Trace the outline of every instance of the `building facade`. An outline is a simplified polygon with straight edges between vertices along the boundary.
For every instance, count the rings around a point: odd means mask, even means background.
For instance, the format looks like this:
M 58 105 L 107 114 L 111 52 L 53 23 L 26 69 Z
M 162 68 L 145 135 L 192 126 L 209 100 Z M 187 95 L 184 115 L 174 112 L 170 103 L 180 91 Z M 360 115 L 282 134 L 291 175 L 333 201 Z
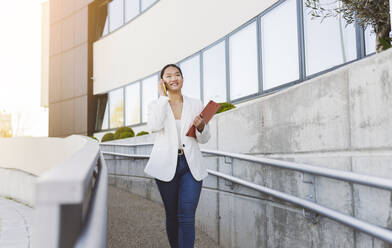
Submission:
M 92 83 L 89 77 L 89 43 L 93 42 L 89 38 L 89 6 L 94 9 L 93 1 L 75 0 L 50 0 L 50 25 L 49 74 L 49 136 L 64 137 L 73 134 L 87 134 L 93 130 L 91 126 L 93 122 L 94 104 L 94 98 L 92 94 Z
M 49 46 L 49 25 L 49 0 L 41 4 L 42 15 L 41 19 L 42 37 L 41 35 L 42 40 L 41 49 L 41 98 L 40 103 L 41 107 L 48 108 L 49 106 L 48 96 L 49 92 Z
M 235 1 L 210 1 L 152 0 L 74 1 L 50 0 L 50 47 L 49 108 L 50 136 L 66 136 L 74 133 L 100 136 L 121 126 L 130 126 L 137 131 L 146 130 L 146 104 L 158 97 L 156 86 L 160 69 L 167 63 L 178 63 L 184 74 L 183 94 L 200 99 L 205 103 L 210 100 L 240 104 L 301 82 L 375 53 L 375 39 L 370 30 L 364 30 L 357 24 L 346 25 L 342 17 L 312 20 L 303 0 Z

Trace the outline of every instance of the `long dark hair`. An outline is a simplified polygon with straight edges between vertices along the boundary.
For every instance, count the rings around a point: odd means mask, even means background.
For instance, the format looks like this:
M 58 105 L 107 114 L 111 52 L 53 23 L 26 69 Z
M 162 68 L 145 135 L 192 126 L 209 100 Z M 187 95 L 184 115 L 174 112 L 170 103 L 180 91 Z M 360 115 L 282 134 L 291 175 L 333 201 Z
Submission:
M 180 68 L 181 67 L 179 67 L 175 64 L 168 64 L 166 65 L 162 68 L 162 69 L 160 73 L 160 78 L 163 79 L 163 77 L 165 70 L 169 67 L 173 67 L 178 69 L 180 73 L 182 78 L 183 78 L 182 72 Z

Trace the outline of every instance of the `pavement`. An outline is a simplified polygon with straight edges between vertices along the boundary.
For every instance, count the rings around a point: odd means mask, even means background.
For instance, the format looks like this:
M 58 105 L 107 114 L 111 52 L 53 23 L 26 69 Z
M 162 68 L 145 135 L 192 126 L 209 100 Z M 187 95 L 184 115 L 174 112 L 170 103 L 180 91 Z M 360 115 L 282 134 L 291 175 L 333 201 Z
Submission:
M 165 227 L 165 215 L 163 205 L 146 199 L 140 196 L 132 194 L 122 189 L 110 186 L 108 198 L 108 248 L 169 248 Z M 31 239 L 30 241 L 32 226 L 33 208 L 12 200 L 0 197 L 0 248 L 31 248 Z M 216 243 L 201 230 L 196 228 L 195 248 L 214 248 L 219 247 Z
M 165 214 L 163 206 L 160 204 L 146 199 L 140 196 L 132 194 L 124 190 L 110 186 L 108 198 L 108 223 L 109 227 L 108 236 L 108 247 L 111 248 L 170 248 L 167 238 L 165 227 Z M 219 246 L 201 230 L 196 228 L 195 248 L 215 248 Z
M 25 205 L 12 200 L 0 197 L 0 248 L 29 248 L 30 246 L 31 228 L 33 212 L 33 208 L 31 208 Z

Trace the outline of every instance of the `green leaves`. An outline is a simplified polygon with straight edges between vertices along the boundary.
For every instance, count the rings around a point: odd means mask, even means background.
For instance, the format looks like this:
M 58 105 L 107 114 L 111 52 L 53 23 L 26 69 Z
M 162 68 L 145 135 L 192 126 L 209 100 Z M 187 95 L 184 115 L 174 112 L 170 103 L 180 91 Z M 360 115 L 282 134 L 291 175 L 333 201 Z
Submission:
M 391 42 L 392 44 L 392 39 L 388 37 L 385 38 L 379 37 L 379 42 L 382 47 L 382 50 L 386 50 L 392 47 Z
M 389 0 L 312 0 L 305 0 L 305 7 L 310 10 L 307 14 L 312 15 L 312 19 L 321 18 L 321 23 L 325 18 L 341 16 L 348 24 L 354 23 L 356 21 L 365 29 L 369 26 L 371 26 L 381 39 L 379 37 L 378 41 L 380 45 L 377 45 L 377 51 L 380 46 L 384 50 L 391 46 L 391 42 L 387 35 L 390 29 Z M 388 29 L 388 32 L 384 31 Z
M 149 134 L 149 133 L 145 131 L 141 131 L 137 133 L 136 136 L 140 136 L 144 135 Z
M 119 139 L 121 138 L 121 134 L 125 132 L 131 133 L 130 134 L 129 138 L 130 137 L 134 137 L 135 136 L 134 133 L 133 129 L 129 127 L 121 127 L 119 128 L 115 131 L 114 136 L 115 139 Z
M 116 133 L 107 133 L 102 137 L 101 142 L 109 141 L 113 140 L 126 138 L 135 137 L 135 136 L 133 129 L 129 127 L 120 127 L 114 132 Z M 144 135 L 149 134 L 148 132 L 144 131 L 140 131 L 136 136 L 140 136 Z
M 217 112 L 216 112 L 217 114 L 234 108 L 236 107 L 232 104 L 228 102 L 221 102 L 223 103 L 218 103 L 221 105 Z
M 107 133 L 102 137 L 101 142 L 103 142 L 110 141 L 115 139 L 114 136 L 114 134 L 112 133 Z

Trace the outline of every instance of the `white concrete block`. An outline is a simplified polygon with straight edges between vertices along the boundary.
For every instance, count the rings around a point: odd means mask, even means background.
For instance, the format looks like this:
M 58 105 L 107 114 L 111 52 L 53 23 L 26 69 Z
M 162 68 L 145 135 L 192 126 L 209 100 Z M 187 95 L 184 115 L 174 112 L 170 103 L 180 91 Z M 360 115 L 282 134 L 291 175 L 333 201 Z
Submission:
M 257 199 L 239 196 L 234 196 L 233 194 L 220 192 L 219 195 L 219 213 L 221 218 L 220 221 L 220 245 L 223 247 L 246 247 L 250 248 L 255 247 L 266 247 L 267 234 L 266 223 L 268 220 L 266 214 L 266 207 L 265 203 Z
M 350 105 L 351 133 L 351 139 L 352 147 L 357 149 L 362 148 L 378 148 L 392 147 L 392 130 L 391 132 L 392 123 L 392 63 L 390 50 L 385 53 L 368 60 L 356 64 L 349 69 Z
M 219 215 L 218 212 L 218 192 L 214 190 L 207 189 L 203 189 L 200 196 L 199 203 L 197 208 L 196 217 L 196 225 L 204 232 L 215 241 L 218 242 Z

